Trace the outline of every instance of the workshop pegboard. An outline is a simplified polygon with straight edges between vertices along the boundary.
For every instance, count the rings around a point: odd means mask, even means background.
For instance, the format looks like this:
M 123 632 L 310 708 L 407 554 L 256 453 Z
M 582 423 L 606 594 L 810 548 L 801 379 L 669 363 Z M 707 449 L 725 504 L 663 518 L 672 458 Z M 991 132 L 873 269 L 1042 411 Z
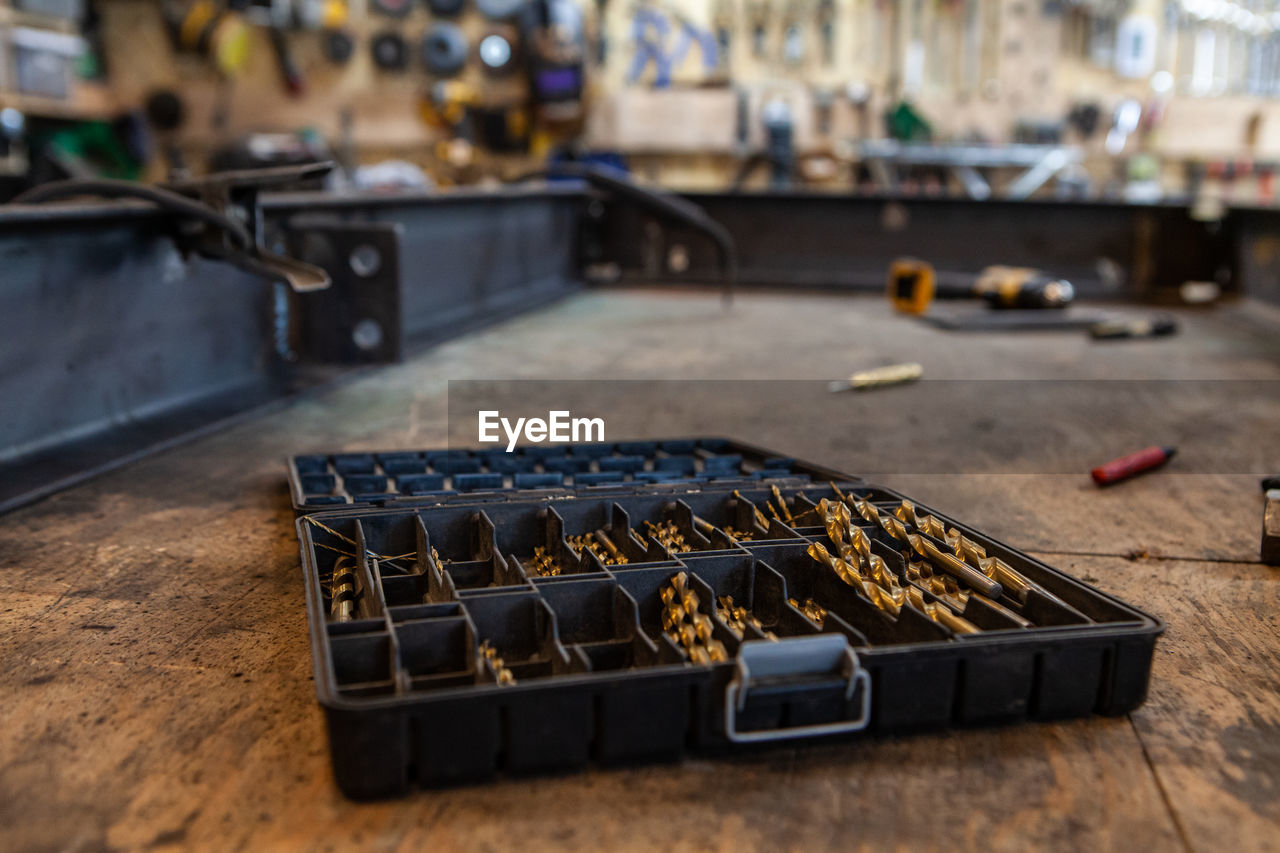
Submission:
M 839 479 L 838 473 L 723 437 L 640 441 L 523 446 L 510 453 L 501 448 L 483 450 L 385 451 L 298 455 L 289 460 L 290 483 L 295 509 L 309 511 L 340 506 L 381 506 L 430 503 L 456 494 L 543 490 L 593 491 L 597 493 L 648 484 L 808 479 Z
M 458 784 L 506 773 L 532 773 L 741 750 L 762 743 L 1128 712 L 1144 701 L 1159 621 L 1122 602 L 896 492 L 839 474 L 819 482 L 739 480 L 657 485 L 634 483 L 616 494 L 521 492 L 439 495 L 433 505 L 346 509 L 302 515 L 298 518 L 318 696 L 326 711 L 335 777 L 345 794 L 360 798 L 397 795 L 413 787 Z M 826 470 L 795 461 L 792 472 Z

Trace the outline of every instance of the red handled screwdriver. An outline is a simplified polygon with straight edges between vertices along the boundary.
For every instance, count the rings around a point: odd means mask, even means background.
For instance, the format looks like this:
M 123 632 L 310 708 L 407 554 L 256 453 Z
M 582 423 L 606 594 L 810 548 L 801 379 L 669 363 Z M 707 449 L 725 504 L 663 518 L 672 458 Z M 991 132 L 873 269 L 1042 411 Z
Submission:
M 1113 460 L 1093 469 L 1091 473 L 1094 482 L 1099 486 L 1110 485 L 1162 466 L 1176 454 L 1176 448 L 1171 446 L 1153 446 Z

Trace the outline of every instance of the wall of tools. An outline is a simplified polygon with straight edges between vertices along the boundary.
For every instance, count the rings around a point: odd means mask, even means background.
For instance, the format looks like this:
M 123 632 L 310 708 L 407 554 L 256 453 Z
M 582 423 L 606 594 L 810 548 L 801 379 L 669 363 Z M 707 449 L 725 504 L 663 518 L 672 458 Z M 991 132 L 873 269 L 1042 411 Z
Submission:
M 909 0 L 539 0 L 110 0 L 106 2 L 0 0 L 0 104 L 37 117 L 106 121 L 130 111 L 144 116 L 161 149 L 197 171 L 238 146 L 243 161 L 333 158 L 347 164 L 403 160 L 419 165 L 440 185 L 515 175 L 566 141 L 625 156 L 635 169 L 672 186 L 718 190 L 733 183 L 753 156 L 776 160 L 781 139 L 797 162 L 792 177 L 807 185 L 843 186 L 865 174 L 861 141 L 886 137 L 951 143 L 1014 142 L 1074 146 L 1084 154 L 1062 176 L 1183 186 L 1207 179 L 1237 204 L 1270 200 L 1280 149 L 1280 6 L 1149 0 Z M 174 160 L 152 157 L 149 177 L 159 177 Z M 763 186 L 768 170 L 757 170 L 741 183 Z

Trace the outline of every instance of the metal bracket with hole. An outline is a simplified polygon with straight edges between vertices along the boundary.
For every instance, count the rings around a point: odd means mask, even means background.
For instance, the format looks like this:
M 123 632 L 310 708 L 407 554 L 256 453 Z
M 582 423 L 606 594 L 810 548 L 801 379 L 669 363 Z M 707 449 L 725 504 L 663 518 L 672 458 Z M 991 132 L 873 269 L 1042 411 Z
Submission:
M 333 364 L 365 364 L 398 362 L 404 355 L 401 291 L 401 225 L 393 223 L 349 222 L 321 217 L 299 217 L 290 223 L 285 235 L 289 253 L 302 262 L 327 271 L 332 284 L 321 292 L 292 294 L 288 302 L 289 345 L 293 359 L 303 362 Z
M 730 740 L 737 743 L 762 742 L 853 733 L 866 728 L 870 719 L 871 682 L 869 673 L 861 666 L 857 656 L 842 634 L 821 634 L 815 636 L 797 637 L 774 641 L 749 641 L 742 644 L 737 655 L 737 672 L 725 688 L 724 711 L 725 734 Z M 738 716 L 745 710 L 753 685 L 783 682 L 803 687 L 803 678 L 814 677 L 829 679 L 837 673 L 845 680 L 844 699 L 846 704 L 857 700 L 859 709 L 856 717 L 819 724 L 809 724 L 768 729 L 739 731 Z

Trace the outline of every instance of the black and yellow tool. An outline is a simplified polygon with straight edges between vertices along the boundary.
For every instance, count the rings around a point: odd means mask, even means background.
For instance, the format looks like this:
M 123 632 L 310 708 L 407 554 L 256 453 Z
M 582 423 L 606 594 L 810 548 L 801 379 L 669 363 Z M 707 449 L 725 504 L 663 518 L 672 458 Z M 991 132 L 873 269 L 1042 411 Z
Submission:
M 189 5 L 174 4 L 166 8 L 167 17 L 178 47 L 183 51 L 202 55 L 210 59 L 221 73 L 229 77 L 235 76 L 244 68 L 249 52 L 249 26 L 244 16 L 229 4 L 219 3 L 212 0 L 197 0 Z
M 888 299 L 898 311 L 915 315 L 923 315 L 934 300 L 981 299 L 996 309 L 1059 309 L 1067 307 L 1074 299 L 1074 290 L 1070 282 L 1032 268 L 1005 266 L 988 266 L 978 274 L 952 273 L 938 273 L 929 262 L 912 258 L 899 258 L 890 265 L 887 286 Z

